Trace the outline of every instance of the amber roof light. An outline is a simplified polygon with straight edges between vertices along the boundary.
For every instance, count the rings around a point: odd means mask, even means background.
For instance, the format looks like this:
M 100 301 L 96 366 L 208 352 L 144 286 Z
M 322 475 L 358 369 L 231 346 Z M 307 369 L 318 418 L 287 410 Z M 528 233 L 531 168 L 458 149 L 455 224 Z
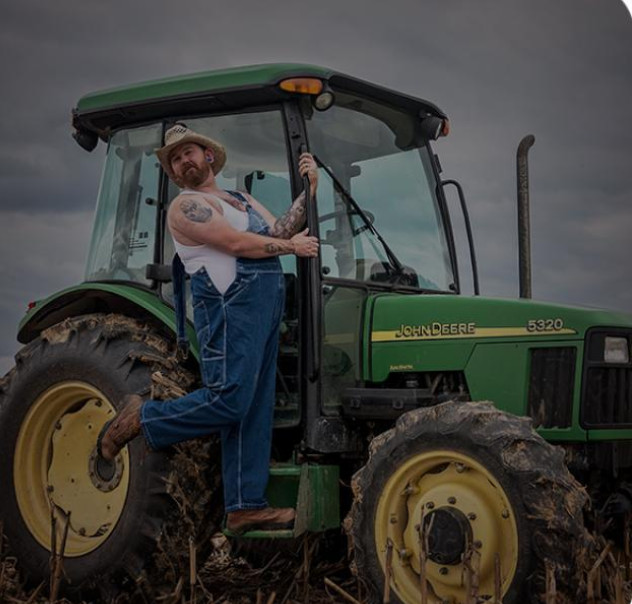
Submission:
M 279 83 L 279 87 L 283 90 L 290 92 L 305 94 L 319 94 L 323 88 L 323 84 L 322 80 L 315 78 L 291 78 L 283 80 Z

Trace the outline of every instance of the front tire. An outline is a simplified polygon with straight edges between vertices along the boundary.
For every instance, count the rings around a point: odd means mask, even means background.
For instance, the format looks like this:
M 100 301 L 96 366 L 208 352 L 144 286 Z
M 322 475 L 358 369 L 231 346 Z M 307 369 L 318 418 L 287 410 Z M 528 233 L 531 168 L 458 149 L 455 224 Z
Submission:
M 483 599 L 501 595 L 505 604 L 537 601 L 545 591 L 546 564 L 555 569 L 559 602 L 574 602 L 580 579 L 582 548 L 584 543 L 583 508 L 588 498 L 566 468 L 562 451 L 548 444 L 531 429 L 530 420 L 501 412 L 488 403 L 446 403 L 430 408 L 414 410 L 400 417 L 395 427 L 377 437 L 371 444 L 369 461 L 353 478 L 354 503 L 345 523 L 354 548 L 356 569 L 367 585 L 375 603 L 382 599 L 388 574 L 391 602 L 410 604 L 421 602 L 420 574 L 422 570 L 420 537 L 426 540 L 426 561 L 423 568 L 427 582 L 428 604 L 472 602 L 466 592 L 468 565 L 477 567 L 470 585 L 478 583 L 477 596 Z

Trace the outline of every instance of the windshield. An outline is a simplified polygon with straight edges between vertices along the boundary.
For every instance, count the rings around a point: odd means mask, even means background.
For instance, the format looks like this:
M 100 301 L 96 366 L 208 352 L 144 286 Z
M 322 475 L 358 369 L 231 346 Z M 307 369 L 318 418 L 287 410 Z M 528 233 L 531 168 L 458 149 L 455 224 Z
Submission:
M 159 166 L 154 150 L 161 145 L 162 124 L 155 124 L 150 126 L 120 131 L 114 134 L 109 143 L 107 157 L 99 194 L 91 244 L 86 271 L 86 280 L 126 280 L 149 285 L 150 281 L 145 277 L 146 265 L 154 261 L 154 252 L 159 174 Z
M 448 291 L 454 280 L 443 222 L 435 192 L 435 180 L 427 148 L 415 143 L 415 130 L 417 119 L 404 113 L 364 99 L 337 94 L 335 105 L 325 112 L 314 111 L 307 119 L 310 149 L 329 170 L 321 169 L 317 196 L 320 227 L 322 270 L 326 277 L 370 281 L 393 281 L 394 264 L 402 264 L 406 276 L 405 283 L 429 290 Z M 341 189 L 345 189 L 363 212 L 359 213 Z M 385 241 L 392 255 L 379 240 L 379 235 Z

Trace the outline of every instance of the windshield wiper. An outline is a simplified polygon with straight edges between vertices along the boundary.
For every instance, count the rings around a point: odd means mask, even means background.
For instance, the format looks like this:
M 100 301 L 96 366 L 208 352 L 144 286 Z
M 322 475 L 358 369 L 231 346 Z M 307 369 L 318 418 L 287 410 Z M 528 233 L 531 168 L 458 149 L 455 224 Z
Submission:
M 382 246 L 390 263 L 390 267 L 393 271 L 393 276 L 398 277 L 405 274 L 405 269 L 397 257 L 379 233 L 366 213 L 359 205 L 347 189 L 340 182 L 334 174 L 313 152 L 312 155 L 318 166 L 324 170 L 331 179 L 335 186 L 340 191 L 351 206 L 356 214 L 360 216 L 369 231 L 375 236 Z

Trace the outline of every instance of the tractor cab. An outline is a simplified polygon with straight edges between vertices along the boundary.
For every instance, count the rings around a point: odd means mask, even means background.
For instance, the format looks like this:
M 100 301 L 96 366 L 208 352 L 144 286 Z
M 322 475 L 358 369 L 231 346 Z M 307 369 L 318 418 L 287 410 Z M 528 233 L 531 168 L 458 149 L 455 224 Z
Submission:
M 239 70 L 180 78 L 179 89 L 197 88 L 195 94 L 169 96 L 169 82 L 150 84 L 130 90 L 92 95 L 81 100 L 75 114 L 76 139 L 90 146 L 101 136 L 108 146 L 85 278 L 88 283 L 120 282 L 151 291 L 169 305 L 173 304 L 169 265 L 175 251 L 165 224 L 166 209 L 179 190 L 164 175 L 155 155 L 166 129 L 176 121 L 221 142 L 227 150 L 227 163 L 217 178 L 220 188 L 249 192 L 276 216 L 281 216 L 304 187 L 295 168 L 302 147 L 313 153 L 320 168 L 316 201 L 309 207 L 308 227 L 321 241 L 321 257 L 313 261 L 298 261 L 294 256 L 281 256 L 287 287 L 286 313 L 282 329 L 278 379 L 277 426 L 297 426 L 303 418 L 312 426 L 324 415 L 337 416 L 343 391 L 362 380 L 361 338 L 365 301 L 370 293 L 391 291 L 449 293 L 458 292 L 458 279 L 449 219 L 439 179 L 439 167 L 428 141 L 447 131 L 447 119 L 436 106 L 333 72 L 305 66 L 271 66 L 252 69 L 250 87 L 225 92 L 226 81 L 238 78 Z M 301 379 L 300 375 L 321 379 L 318 388 Z M 324 420 L 329 432 L 332 421 Z

